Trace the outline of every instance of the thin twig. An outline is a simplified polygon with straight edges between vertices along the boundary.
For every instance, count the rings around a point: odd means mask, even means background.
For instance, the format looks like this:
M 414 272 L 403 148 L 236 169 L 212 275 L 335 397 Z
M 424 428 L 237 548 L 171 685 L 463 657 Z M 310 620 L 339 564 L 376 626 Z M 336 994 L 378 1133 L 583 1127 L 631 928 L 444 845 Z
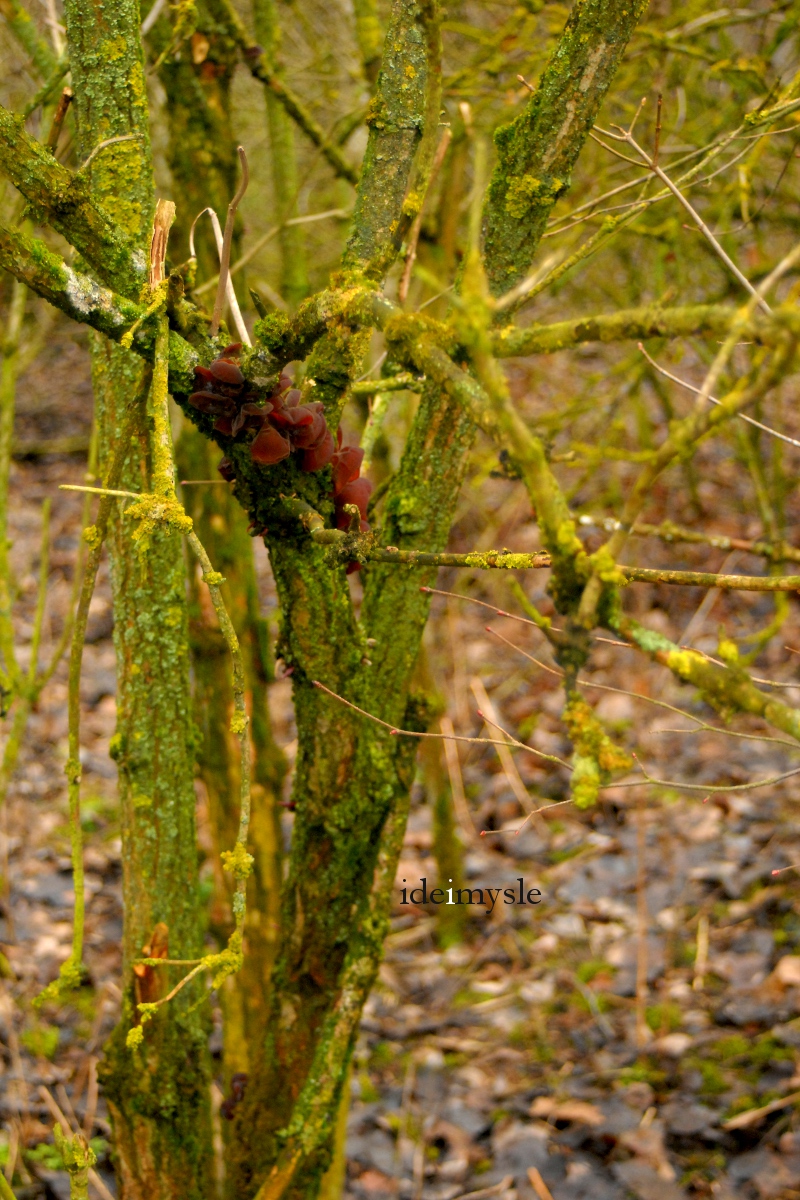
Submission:
M 452 138 L 452 130 L 448 127 L 443 132 L 431 164 L 431 168 L 426 185 L 424 195 L 408 236 L 408 246 L 404 268 L 398 289 L 398 301 L 402 306 L 405 302 L 408 294 L 414 263 L 416 258 L 418 241 L 422 226 L 426 201 L 432 189 L 443 163 Z
M 504 774 L 520 806 L 525 814 L 531 814 L 533 806 L 529 794 L 523 783 L 507 745 L 497 745 L 497 752 Z M 478 706 L 478 714 L 489 725 L 497 729 L 501 729 L 498 723 L 494 708 L 481 679 L 475 675 L 470 681 L 470 686 Z
M 659 364 L 647 351 L 641 342 L 637 343 L 639 349 L 654 369 L 667 378 L 685 388 L 698 396 L 702 394 L 701 389 L 667 370 Z M 738 418 L 772 436 L 796 448 L 800 448 L 800 440 L 795 439 L 770 427 L 742 412 L 735 413 Z M 707 399 L 713 404 L 718 406 L 722 403 L 714 396 L 708 394 Z
M 233 276 L 243 269 L 262 248 L 279 235 L 282 230 L 288 226 L 303 225 L 331 218 L 337 218 L 348 219 L 352 214 L 350 209 L 336 208 L 302 216 L 290 218 L 272 227 L 251 245 L 230 268 L 229 275 Z M 219 279 L 219 274 L 193 289 L 193 294 L 197 296 L 209 291 L 217 285 Z M 202 211 L 195 220 L 195 224 L 201 215 Z
M 321 690 L 348 708 L 389 730 L 392 736 L 406 736 L 420 738 L 430 738 L 484 745 L 499 745 L 508 746 L 510 742 L 455 734 L 450 737 L 441 733 L 411 731 L 398 728 L 370 713 L 342 697 L 318 681 L 312 681 L 312 685 Z M 511 744 L 536 756 L 552 762 L 571 770 L 570 765 L 556 756 L 545 754 L 526 744 L 508 736 Z
M 440 728 L 443 735 L 445 756 L 450 782 L 453 806 L 463 833 L 469 845 L 475 846 L 477 842 L 476 831 L 467 803 L 457 746 L 455 744 L 454 730 L 450 717 L 444 716 L 440 719 Z
M 729 1131 L 743 1129 L 759 1123 L 766 1116 L 787 1107 L 800 1101 L 800 1092 L 795 1092 L 787 1096 L 772 1101 L 761 1107 L 740 1113 L 726 1121 L 721 1126 L 722 1130 Z
M 74 98 L 74 94 L 71 88 L 68 86 L 63 89 L 54 113 L 46 144 L 55 156 L 59 139 L 70 104 Z
M 165 7 L 167 0 L 155 0 L 149 12 L 142 22 L 140 30 L 143 39 L 147 36 L 155 24 Z
M 691 713 L 660 699 L 610 685 L 598 683 L 590 680 L 580 679 L 577 684 L 583 688 L 590 688 L 624 696 L 662 708 L 695 722 L 697 727 L 693 730 L 676 730 L 658 729 L 657 733 L 688 733 L 708 732 L 739 739 L 773 743 L 793 750 L 797 750 L 797 743 L 768 735 L 751 734 L 715 727 Z M 562 680 L 565 674 L 560 670 L 542 662 L 508 639 L 488 625 L 485 630 L 501 641 L 544 671 Z M 614 643 L 628 648 L 628 643 Z
M 538 1169 L 534 1167 L 529 1167 L 527 1171 L 528 1178 L 539 1200 L 553 1200 L 552 1194 L 546 1184 Z
M 648 917 L 646 887 L 646 833 L 644 797 L 640 792 L 637 807 L 636 838 L 637 854 L 636 877 L 637 925 L 636 946 L 635 1015 L 635 1029 L 637 1046 L 642 1047 L 650 1040 L 650 1033 L 646 1020 L 648 959 L 647 936 Z
M 187 539 L 203 569 L 203 580 L 207 584 L 220 627 L 231 655 L 233 670 L 234 716 L 230 728 L 238 737 L 240 748 L 240 814 L 235 853 L 245 863 L 248 857 L 246 851 L 249 828 L 251 799 L 251 756 L 248 730 L 249 722 L 246 706 L 246 681 L 243 658 L 237 635 L 223 598 L 220 587 L 223 577 L 214 571 L 209 557 L 194 531 L 189 531 Z M 238 932 L 243 933 L 245 910 L 245 893 L 249 869 L 241 869 L 233 862 L 232 868 L 236 882 L 236 894 L 232 904 Z
M 706 913 L 701 913 L 698 924 L 693 984 L 693 991 L 703 991 L 704 979 L 707 963 L 709 940 L 708 936 L 709 930 L 708 917 Z
M 114 144 L 135 140 L 142 136 L 137 133 L 133 133 L 112 137 L 104 140 L 97 144 L 81 165 L 78 171 L 84 171 L 91 163 L 96 156 L 106 148 Z
M 646 781 L 653 785 L 681 790 L 714 793 L 740 792 L 754 790 L 773 785 L 786 779 L 800 774 L 800 767 L 795 768 L 771 777 L 745 784 L 719 785 L 695 784 L 673 780 L 662 780 L 649 775 L 637 759 L 639 767 Z M 635 786 L 638 781 L 624 781 L 614 786 Z
M 657 100 L 657 114 L 654 139 L 653 162 L 654 167 L 658 167 L 658 163 L 662 126 L 661 120 L 662 114 L 662 94 L 659 92 Z
M 39 1093 L 54 1120 L 61 1128 L 66 1138 L 75 1135 L 81 1136 L 79 1129 L 73 1130 L 69 1122 L 48 1089 L 44 1085 L 40 1085 Z M 102 1179 L 93 1168 L 89 1168 L 88 1175 L 90 1181 L 102 1200 L 114 1200 L 114 1197 Z
M 770 307 L 752 284 L 736 265 L 720 244 L 710 229 L 678 187 L 664 171 L 632 137 L 633 123 L 628 130 L 621 129 L 619 134 L 598 129 L 600 133 L 617 141 L 621 141 L 632 146 L 642 159 L 669 190 L 690 215 L 714 251 L 735 277 L 750 294 L 767 314 L 771 313 Z

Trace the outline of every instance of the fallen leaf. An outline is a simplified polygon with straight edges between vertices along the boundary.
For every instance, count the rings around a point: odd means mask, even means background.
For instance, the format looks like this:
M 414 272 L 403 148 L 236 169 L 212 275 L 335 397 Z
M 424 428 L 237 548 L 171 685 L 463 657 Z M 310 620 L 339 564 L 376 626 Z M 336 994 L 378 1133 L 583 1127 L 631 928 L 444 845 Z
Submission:
M 530 1109 L 530 1114 L 535 1117 L 552 1121 L 562 1121 L 582 1123 L 595 1126 L 603 1123 L 603 1115 L 597 1107 L 588 1102 L 576 1100 L 557 1101 L 551 1097 L 538 1097 L 533 1102 Z

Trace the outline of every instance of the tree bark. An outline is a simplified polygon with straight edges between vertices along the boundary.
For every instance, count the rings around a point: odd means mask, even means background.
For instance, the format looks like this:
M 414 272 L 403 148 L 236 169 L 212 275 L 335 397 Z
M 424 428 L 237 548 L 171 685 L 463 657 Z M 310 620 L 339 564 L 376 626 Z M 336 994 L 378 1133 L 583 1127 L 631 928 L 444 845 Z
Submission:
M 202 982 L 185 990 L 148 1025 L 142 1047 L 132 1051 L 125 1046 L 126 1031 L 136 1021 L 133 966 L 158 923 L 165 924 L 170 958 L 195 958 L 202 950 L 202 911 L 198 891 L 184 551 L 178 534 L 156 531 L 145 557 L 135 551 L 123 513 L 115 514 L 109 536 L 118 674 L 118 726 L 111 746 L 119 769 L 119 795 L 123 839 L 124 951 L 122 1021 L 107 1047 L 102 1078 L 113 1121 L 122 1200 L 198 1200 L 211 1194 L 211 1140 L 206 1012 Z M 136 0 L 120 0 L 112 6 L 67 0 L 65 14 L 82 160 L 105 139 L 132 134 L 133 138 L 98 150 L 87 172 L 92 201 L 122 230 L 136 264 L 146 265 L 153 205 L 148 116 Z M 94 334 L 92 360 L 101 463 L 115 451 L 124 409 L 132 394 L 145 395 L 146 379 L 140 358 Z M 139 438 L 131 447 L 121 487 L 139 492 L 149 488 L 148 417 L 143 410 Z M 108 277 L 124 293 L 136 295 L 125 268 Z M 169 968 L 151 983 L 158 990 L 178 969 Z

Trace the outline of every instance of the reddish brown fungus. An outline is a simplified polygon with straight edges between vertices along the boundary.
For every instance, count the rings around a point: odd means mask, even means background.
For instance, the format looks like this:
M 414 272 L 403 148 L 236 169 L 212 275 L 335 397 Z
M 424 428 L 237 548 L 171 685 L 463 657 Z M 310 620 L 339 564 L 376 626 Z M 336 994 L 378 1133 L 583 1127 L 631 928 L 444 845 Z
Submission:
M 250 451 L 252 460 L 262 465 L 272 465 L 285 459 L 291 452 L 291 446 L 288 440 L 269 424 L 265 424 L 251 445 Z
M 334 439 L 327 427 L 319 443 L 309 449 L 304 449 L 301 456 L 300 469 L 305 472 L 314 472 L 320 470 L 330 462 L 334 453 Z

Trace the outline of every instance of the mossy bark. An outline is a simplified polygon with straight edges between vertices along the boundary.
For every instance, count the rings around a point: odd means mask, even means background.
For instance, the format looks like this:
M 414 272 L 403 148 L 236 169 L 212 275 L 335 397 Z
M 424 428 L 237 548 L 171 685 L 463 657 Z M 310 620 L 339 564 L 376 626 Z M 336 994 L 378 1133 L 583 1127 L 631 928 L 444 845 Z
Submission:
M 647 6 L 647 0 L 576 0 L 564 31 L 536 89 L 521 116 L 495 132 L 498 161 L 488 189 L 484 211 L 486 263 L 492 293 L 497 295 L 511 288 L 525 276 L 553 205 L 569 189 L 572 171 L 635 26 Z
M 436 60 L 439 47 L 436 0 L 395 0 L 384 45 L 383 63 L 367 117 L 370 132 L 356 202 L 352 232 L 344 257 L 345 266 L 365 272 L 366 276 L 378 282 L 385 276 L 421 203 L 421 192 L 409 191 L 414 177 L 415 157 L 425 132 L 432 143 L 439 115 L 439 91 L 432 78 L 440 64 Z M 432 90 L 437 98 L 431 106 Z
M 249 1048 L 263 1042 L 271 974 L 280 923 L 281 853 L 278 801 L 285 768 L 284 757 L 273 739 L 266 694 L 272 676 L 266 622 L 260 615 L 253 551 L 245 514 L 225 485 L 184 489 L 184 505 L 215 568 L 226 578 L 222 593 L 242 648 L 247 682 L 247 699 L 253 755 L 253 781 L 250 839 L 255 862 L 248 888 L 245 959 L 242 970 L 227 983 L 225 988 L 224 1071 L 226 1083 L 234 1072 L 249 1070 Z M 189 590 L 190 642 L 192 651 L 194 714 L 199 730 L 198 767 L 206 789 L 215 855 L 234 846 L 238 827 L 239 766 L 238 741 L 230 729 L 234 701 L 230 657 L 199 573 L 192 573 Z M 195 427 L 186 428 L 177 446 L 177 460 L 188 478 L 212 479 L 219 453 Z M 211 923 L 224 939 L 230 932 L 231 879 L 220 870 L 215 875 L 216 898 Z
M 427 699 L 410 691 L 428 604 L 419 586 L 431 580 L 431 571 L 397 571 L 372 565 L 366 570 L 361 621 L 356 621 L 343 568 L 326 565 L 322 550 L 309 541 L 299 547 L 270 533 L 268 540 L 281 603 L 283 625 L 279 649 L 292 669 L 299 750 L 293 797 L 296 810 L 289 874 L 284 891 L 282 940 L 275 973 L 275 992 L 264 1053 L 251 1078 L 235 1124 L 235 1143 L 228 1161 L 230 1196 L 250 1196 L 275 1160 L 280 1146 L 275 1134 L 287 1124 L 319 1047 L 323 1029 L 338 996 L 342 969 L 365 917 L 382 829 L 387 818 L 407 802 L 410 749 L 312 687 L 315 679 L 387 721 L 421 729 L 427 724 Z M 389 493 L 387 525 L 380 536 L 399 545 L 444 546 L 474 428 L 455 405 L 440 405 L 435 389 L 423 399 L 396 482 Z M 329 1145 L 324 1145 L 300 1171 L 287 1196 L 314 1197 L 329 1157 Z M 363 970 L 378 969 L 380 939 L 365 937 Z
M 245 513 L 221 480 L 215 485 L 184 488 L 184 505 L 214 566 L 226 579 L 222 592 L 243 651 L 253 756 L 251 839 L 255 862 L 248 890 L 245 964 L 240 972 L 226 982 L 221 997 L 224 1008 L 224 1073 L 226 1085 L 234 1073 L 249 1070 L 249 1047 L 262 1042 L 270 976 L 279 927 L 281 868 L 280 833 L 277 802 L 285 769 L 283 756 L 273 740 L 266 695 L 271 672 L 266 622 L 260 616 L 253 550 Z M 187 257 L 190 221 L 208 204 L 223 218 L 236 184 L 237 159 L 231 122 L 230 87 L 237 51 L 225 23 L 217 20 L 213 3 L 198 6 L 197 50 L 193 55 L 169 56 L 160 72 L 168 98 L 169 158 L 178 210 L 171 240 L 173 262 Z M 239 745 L 230 727 L 234 701 L 230 654 L 198 570 L 190 572 L 189 591 L 194 713 L 200 736 L 197 756 L 200 775 L 206 788 L 215 860 L 235 843 L 239 819 Z M 217 478 L 218 450 L 195 426 L 186 421 L 175 450 L 181 478 L 204 480 Z M 225 940 L 230 932 L 232 879 L 216 869 L 212 926 Z M 219 268 L 217 249 L 207 220 L 195 232 L 200 271 L 209 277 Z M 153 33 L 154 50 L 160 53 L 164 46 Z
M 123 849 L 124 938 L 123 1019 L 108 1045 L 101 1078 L 113 1120 L 121 1193 L 124 1200 L 198 1200 L 211 1194 L 211 1136 L 206 1018 L 201 984 L 188 988 L 149 1025 L 141 1048 L 127 1050 L 124 1036 L 135 1019 L 134 963 L 158 922 L 166 924 L 171 958 L 195 958 L 202 949 L 201 910 L 198 891 L 193 776 L 194 754 L 190 701 L 184 551 L 178 534 L 156 531 L 143 557 L 132 546 L 129 524 L 121 511 L 112 519 L 109 535 L 118 673 L 118 725 L 111 747 L 118 766 Z M 103 139 L 133 133 L 136 140 L 107 146 L 92 162 L 91 197 L 113 219 L 145 266 L 154 201 L 137 0 L 120 0 L 113 6 L 67 0 L 65 13 L 82 157 Z M 115 451 L 126 403 L 147 384 L 141 360 L 95 334 L 91 346 L 101 464 Z M 148 414 L 143 411 L 139 434 L 131 445 L 121 487 L 139 492 L 148 488 L 151 468 L 147 447 Z M 128 295 L 136 294 L 123 269 L 108 281 Z

